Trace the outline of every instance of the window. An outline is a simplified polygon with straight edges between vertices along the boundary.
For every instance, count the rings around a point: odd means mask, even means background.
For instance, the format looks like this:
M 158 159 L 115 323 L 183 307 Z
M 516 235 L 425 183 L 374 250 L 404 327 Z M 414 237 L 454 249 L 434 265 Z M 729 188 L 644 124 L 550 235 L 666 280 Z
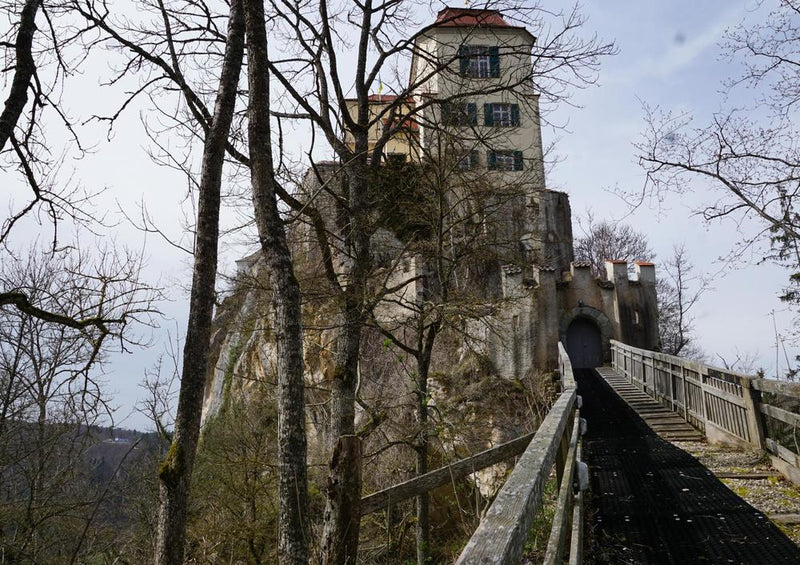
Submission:
M 499 52 L 498 47 L 478 46 L 471 46 L 463 45 L 459 47 L 458 54 L 461 75 L 477 78 L 498 78 L 500 75 Z
M 520 125 L 519 105 L 515 104 L 505 103 L 486 103 L 484 106 L 484 123 L 488 126 L 511 127 L 516 127 Z
M 477 106 L 475 103 L 457 102 L 453 103 L 444 101 L 441 105 L 442 111 L 442 122 L 444 125 L 457 126 L 477 126 Z
M 507 171 L 522 171 L 524 167 L 523 164 L 523 156 L 521 151 L 503 150 L 497 151 L 489 151 L 487 156 L 488 166 L 488 170 Z
M 473 150 L 463 156 L 458 163 L 458 168 L 463 171 L 474 169 L 479 166 L 479 154 L 477 150 Z

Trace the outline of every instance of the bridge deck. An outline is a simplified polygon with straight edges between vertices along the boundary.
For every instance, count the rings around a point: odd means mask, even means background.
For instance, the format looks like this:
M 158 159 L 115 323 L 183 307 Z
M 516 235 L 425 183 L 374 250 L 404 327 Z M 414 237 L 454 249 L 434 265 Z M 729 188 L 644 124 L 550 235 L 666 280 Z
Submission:
M 588 422 L 588 431 L 584 438 L 584 457 L 591 470 L 592 500 L 589 507 L 594 534 L 593 557 L 596 563 L 623 564 L 661 564 L 724 563 L 761 565 L 800 563 L 800 549 L 763 515 L 732 492 L 694 458 L 655 433 L 601 378 L 595 370 L 575 370 L 578 392 L 584 398 L 581 414 Z

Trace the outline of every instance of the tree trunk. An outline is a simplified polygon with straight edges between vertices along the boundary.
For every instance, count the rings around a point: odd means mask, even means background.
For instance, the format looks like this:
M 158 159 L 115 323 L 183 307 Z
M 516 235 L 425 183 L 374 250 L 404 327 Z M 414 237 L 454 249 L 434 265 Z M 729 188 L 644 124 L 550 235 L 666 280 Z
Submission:
M 325 524 L 323 534 L 323 565 L 355 565 L 357 561 L 360 513 L 361 460 L 362 454 L 360 437 L 353 435 L 344 435 L 339 437 L 332 457 L 328 482 L 328 495 L 324 518 Z
M 433 347 L 438 333 L 439 323 L 434 323 L 426 330 L 421 330 L 424 335 L 424 345 L 418 350 L 417 361 L 417 400 L 416 413 L 418 428 L 418 438 L 416 448 L 416 467 L 417 477 L 428 473 L 428 378 Z M 417 561 L 418 565 L 424 565 L 430 561 L 430 527 L 429 510 L 430 498 L 427 491 L 416 497 L 416 539 Z M 420 320 L 421 326 L 425 320 Z
M 416 449 L 416 475 L 421 476 L 428 472 L 428 439 L 427 435 L 428 415 L 426 403 L 427 393 L 427 374 L 420 373 L 418 377 L 417 404 L 417 421 L 419 433 Z M 426 491 L 416 497 L 416 539 L 417 561 L 418 565 L 423 565 L 428 562 L 430 546 L 429 495 Z
M 332 458 L 324 522 L 323 562 L 327 565 L 343 565 L 354 563 L 357 555 L 359 518 L 358 506 L 361 493 L 361 466 L 360 451 L 348 450 L 340 454 L 341 444 L 350 445 L 348 438 L 355 433 L 355 409 L 361 334 L 365 319 L 365 307 L 367 283 L 371 266 L 370 249 L 367 149 L 367 129 L 354 134 L 356 154 L 345 169 L 348 179 L 348 224 L 344 226 L 345 252 L 341 258 L 344 289 L 339 299 L 339 324 L 334 361 L 334 377 L 332 382 L 330 441 L 337 443 Z M 345 473 L 345 467 L 349 467 L 348 480 L 340 480 L 335 473 Z
M 183 561 L 190 480 L 198 441 L 205 383 L 208 372 L 208 353 L 215 294 L 217 263 L 221 182 L 225 147 L 234 111 L 244 46 L 244 23 L 240 0 L 232 0 L 231 4 L 226 48 L 212 123 L 205 141 L 199 193 L 193 276 L 188 324 L 183 355 L 183 366 L 174 434 L 168 454 L 158 469 L 159 487 L 159 506 L 155 555 L 156 565 L 182 565 Z
M 302 317 L 300 289 L 293 270 L 293 264 L 277 202 L 275 174 L 272 157 L 270 118 L 269 77 L 263 0 L 244 0 L 248 54 L 249 116 L 249 151 L 251 158 L 251 179 L 255 216 L 262 251 L 266 259 L 272 292 L 277 353 L 278 390 L 279 504 L 279 528 L 278 563 L 297 565 L 308 563 L 308 507 L 306 465 L 306 446 Z

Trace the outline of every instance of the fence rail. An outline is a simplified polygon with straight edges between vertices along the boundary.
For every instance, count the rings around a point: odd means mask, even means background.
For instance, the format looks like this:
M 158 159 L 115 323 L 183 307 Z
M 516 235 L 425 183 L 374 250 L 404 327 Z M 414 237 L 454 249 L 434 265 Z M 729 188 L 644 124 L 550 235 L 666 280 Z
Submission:
M 800 384 L 759 378 L 660 353 L 639 349 L 611 340 L 613 365 L 635 386 L 668 408 L 683 416 L 686 421 L 705 433 L 709 440 L 763 450 L 770 454 L 773 465 L 792 481 L 800 485 L 800 438 L 797 433 L 800 426 Z
M 544 563 L 561 565 L 564 555 L 569 555 L 571 563 L 581 563 L 583 539 L 581 496 L 579 488 L 577 495 L 573 493 L 573 482 L 575 471 L 581 464 L 579 460 L 581 431 L 576 390 L 571 364 L 563 346 L 559 344 L 559 362 L 564 390 L 548 414 L 456 562 L 457 565 L 488 564 L 515 564 L 521 561 L 531 525 L 542 504 L 544 487 L 555 465 L 559 484 L 557 506 Z
M 563 345 L 559 343 L 559 364 L 563 390 L 537 431 L 375 493 L 361 499 L 360 512 L 362 516 L 389 508 L 398 503 L 515 456 L 523 454 L 456 562 L 461 565 L 483 564 L 512 565 L 521 561 L 531 525 L 542 506 L 544 487 L 555 466 L 558 485 L 558 499 L 544 562 L 548 565 L 561 564 L 565 556 L 569 556 L 569 564 L 581 564 L 583 552 L 583 494 L 573 489 L 581 462 L 581 430 L 576 387 L 571 364 Z

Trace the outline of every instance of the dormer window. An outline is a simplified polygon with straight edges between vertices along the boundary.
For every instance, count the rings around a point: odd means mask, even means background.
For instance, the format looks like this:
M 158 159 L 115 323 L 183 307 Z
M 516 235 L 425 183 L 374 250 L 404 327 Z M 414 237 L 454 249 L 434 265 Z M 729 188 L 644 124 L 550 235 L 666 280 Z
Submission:
M 465 76 L 476 78 L 498 78 L 500 75 L 499 52 L 498 47 L 465 45 L 459 47 L 458 54 L 460 66 L 460 73 Z

